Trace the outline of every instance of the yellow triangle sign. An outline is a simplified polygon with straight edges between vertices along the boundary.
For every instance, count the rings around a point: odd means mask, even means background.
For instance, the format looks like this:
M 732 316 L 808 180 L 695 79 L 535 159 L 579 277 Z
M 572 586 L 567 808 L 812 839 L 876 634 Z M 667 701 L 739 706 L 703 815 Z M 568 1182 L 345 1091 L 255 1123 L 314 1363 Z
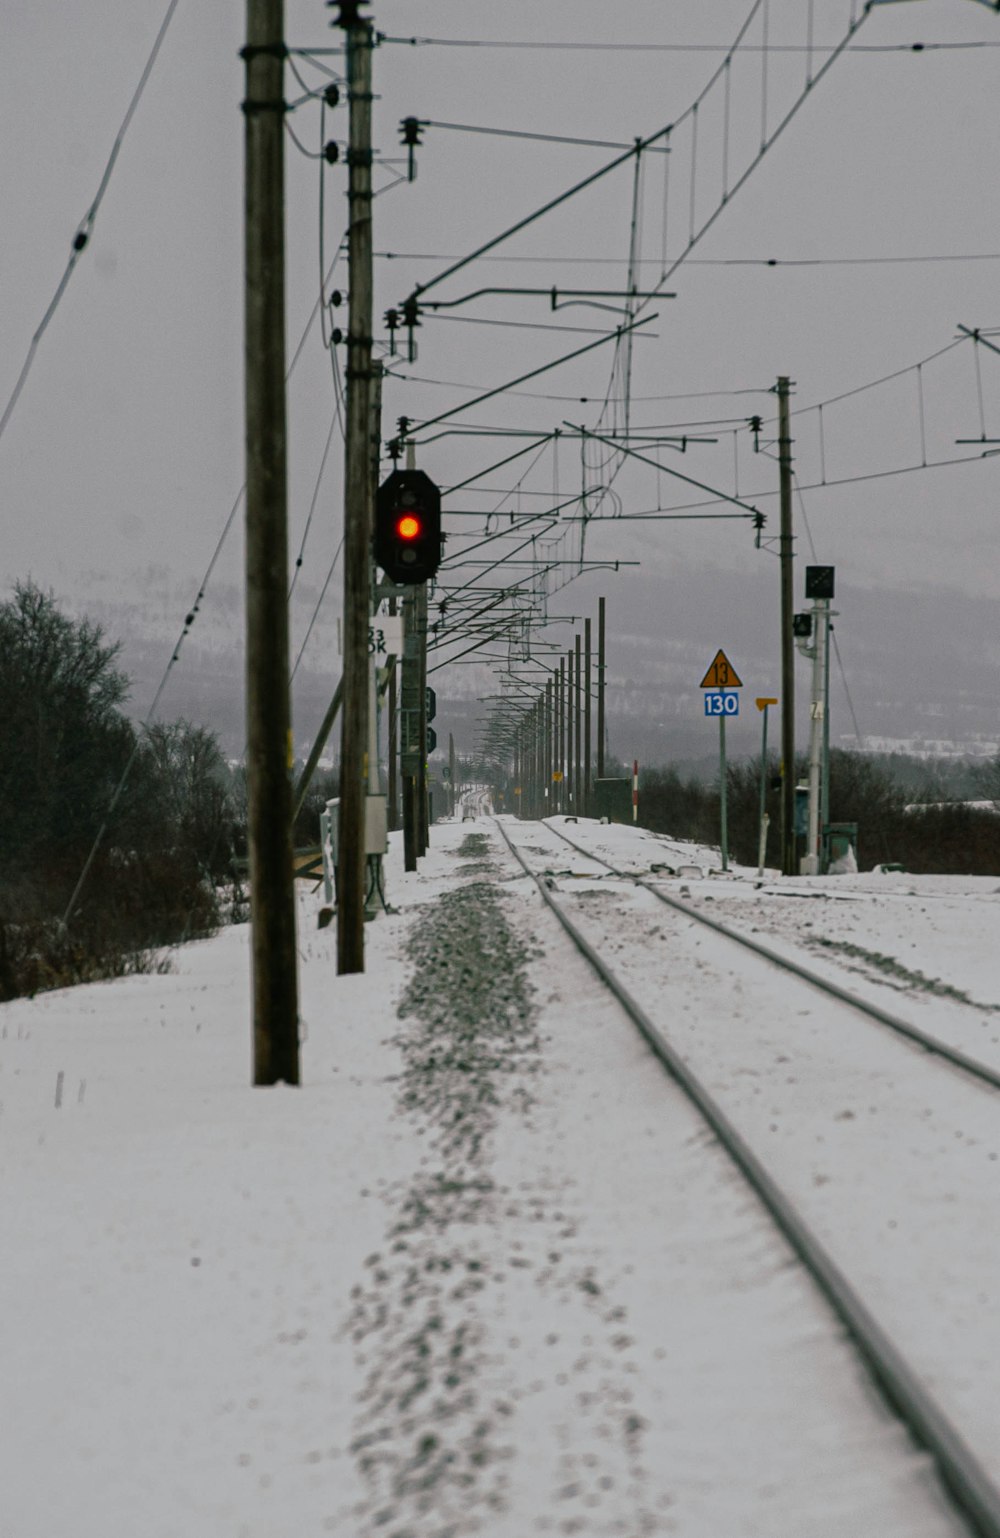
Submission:
M 742 682 L 723 651 L 720 648 L 699 687 L 706 689 L 725 689 L 742 687 Z

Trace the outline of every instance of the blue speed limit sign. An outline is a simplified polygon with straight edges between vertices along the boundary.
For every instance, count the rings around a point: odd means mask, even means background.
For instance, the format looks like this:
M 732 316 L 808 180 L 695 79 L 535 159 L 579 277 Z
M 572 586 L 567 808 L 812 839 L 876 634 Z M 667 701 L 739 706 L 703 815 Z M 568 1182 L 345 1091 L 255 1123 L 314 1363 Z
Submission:
M 736 717 L 739 713 L 739 694 L 734 690 L 707 690 L 704 696 L 704 703 L 705 715 L 716 717 L 731 716 Z

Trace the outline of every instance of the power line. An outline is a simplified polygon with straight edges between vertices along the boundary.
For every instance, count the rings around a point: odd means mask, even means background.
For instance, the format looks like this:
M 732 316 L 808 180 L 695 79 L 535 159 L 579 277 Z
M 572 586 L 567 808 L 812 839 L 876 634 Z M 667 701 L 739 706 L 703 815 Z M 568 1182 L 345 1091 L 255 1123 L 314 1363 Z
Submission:
M 646 136 L 635 139 L 633 148 L 622 153 L 483 244 L 437 273 L 425 283 L 418 285 L 412 296 L 415 301 L 459 270 L 482 257 L 510 238 L 623 165 L 661 139 L 669 146 L 673 131 L 691 117 L 699 104 L 723 75 L 732 57 L 739 49 L 764 0 L 753 0 L 749 13 L 741 26 L 724 62 L 713 74 L 695 101 L 674 121 Z M 844 43 L 860 23 L 853 24 Z M 832 58 L 823 67 L 824 72 L 832 62 Z
M 668 260 L 667 245 L 671 159 L 666 159 L 663 192 L 661 272 L 650 293 L 637 306 L 635 314 L 641 314 L 709 231 L 801 109 L 816 85 L 824 78 L 867 18 L 868 7 L 858 16 L 852 4 L 849 25 L 840 42 L 814 73 L 810 52 L 805 83 L 773 128 L 768 127 L 768 95 L 767 54 L 764 50 L 760 89 L 760 145 L 730 185 L 729 146 L 733 128 L 731 121 L 731 64 L 743 47 L 755 17 L 760 11 L 763 34 L 767 42 L 768 8 L 757 0 L 743 23 L 732 46 L 695 101 L 665 131 L 667 144 L 676 148 L 675 132 L 686 123 L 690 125 L 690 154 L 688 236 L 678 256 Z M 721 189 L 708 216 L 698 223 L 695 191 L 698 166 L 698 111 L 721 81 L 723 93 L 724 149 L 722 160 Z M 620 457 L 602 488 L 601 499 L 605 496 L 625 463 Z M 603 475 L 613 456 L 606 456 L 595 472 Z M 637 157 L 644 146 L 637 143 Z M 608 394 L 613 387 L 613 370 Z
M 482 39 L 461 39 L 415 36 L 407 37 L 378 34 L 379 44 L 415 47 L 435 46 L 439 47 L 536 51 L 599 52 L 603 54 L 616 52 L 711 53 L 729 53 L 732 45 L 641 42 L 627 43 Z M 850 45 L 848 52 L 875 54 L 988 49 L 1000 47 L 998 41 L 961 41 Z M 745 44 L 742 51 L 749 53 L 809 55 L 836 52 L 836 45 L 768 44 Z M 308 50 L 313 55 L 323 50 Z
M 863 748 L 863 741 L 860 731 L 853 701 L 847 679 L 846 671 L 836 638 L 835 627 L 830 623 L 828 632 L 833 641 L 843 688 L 859 748 Z M 814 562 L 818 561 L 816 549 L 808 519 L 802 488 L 799 484 L 797 475 L 793 468 L 793 482 L 798 499 L 803 523 Z
M 864 742 L 859 726 L 838 642 L 835 627 L 831 626 L 830 631 L 843 686 L 854 728 L 856 739 L 860 748 L 863 748 Z
M 481 125 L 461 124 L 428 119 L 419 119 L 419 127 L 440 129 L 475 134 L 522 139 L 538 142 L 559 143 L 577 146 L 632 150 L 635 144 L 584 137 L 554 134 Z
M 155 715 L 171 674 L 180 657 L 181 648 L 197 618 L 210 581 L 246 494 L 245 482 L 241 487 L 226 519 L 192 605 L 185 617 L 183 625 L 142 722 L 143 727 L 149 726 Z M 142 736 L 138 736 L 109 802 L 108 807 L 63 916 L 62 922 L 64 926 L 68 923 L 95 857 L 103 841 L 108 824 L 129 779 L 141 746 Z M 295 368 L 319 307 L 318 301 L 313 306 L 298 345 L 285 375 L 286 385 Z M 332 573 L 332 566 L 320 597 L 321 603 Z M 315 612 L 306 635 L 307 641 L 315 619 Z M 333 558 L 335 566 L 340 548 Z M 296 666 L 305 647 L 305 640 Z M 177 1 L 172 0 L 171 11 Z
M 685 265 L 712 267 L 819 267 L 897 265 L 1000 261 L 1000 252 L 977 252 L 971 253 L 918 254 L 805 258 L 744 257 L 734 258 L 689 258 Z M 493 262 L 529 264 L 621 266 L 621 257 L 592 257 L 569 254 L 563 256 L 506 255 L 487 258 Z M 457 261 L 455 254 L 419 252 L 414 253 L 382 251 L 374 253 L 376 257 L 386 260 L 431 261 Z M 662 265 L 659 258 L 637 258 L 636 265 L 658 267 Z
M 306 547 L 330 450 L 336 429 L 340 426 L 341 436 L 345 436 L 339 398 L 335 398 L 335 409 L 322 455 L 298 552 L 294 564 L 293 574 L 288 592 L 288 601 L 292 598 L 304 560 Z
M 632 396 L 633 402 L 655 402 L 763 394 L 770 393 L 772 386 L 764 386 L 667 394 Z M 414 382 L 433 386 L 480 391 L 483 387 L 477 384 L 436 379 L 410 374 L 395 373 L 389 376 L 401 382 Z M 567 396 L 537 392 L 510 390 L 508 394 L 524 398 L 550 400 L 556 402 L 587 404 L 594 403 L 590 397 L 574 395 Z
M 810 491 L 830 489 L 880 480 L 913 473 L 958 465 L 979 463 L 993 456 L 988 451 L 972 455 L 958 456 L 901 466 L 849 476 L 804 483 L 801 489 Z M 667 512 L 671 513 L 713 506 L 726 498 L 714 497 L 697 502 L 649 510 L 650 514 Z M 779 495 L 777 487 L 742 492 L 742 500 L 749 498 L 758 501 Z M 595 514 L 590 521 L 610 524 L 618 521 L 614 516 L 604 517 Z M 632 514 L 633 518 L 641 522 L 642 514 Z
M 860 385 L 853 387 L 834 396 L 807 406 L 796 408 L 791 415 L 799 415 L 816 410 L 821 410 L 919 370 L 963 344 L 969 339 L 963 336 L 956 339 L 916 362 Z M 766 420 L 770 422 L 777 419 L 772 417 Z
M 608 341 L 617 341 L 624 330 L 631 329 L 623 326 L 591 343 L 586 344 L 575 350 L 529 371 L 504 385 L 500 385 L 485 392 L 464 405 L 460 405 L 417 424 L 419 430 L 424 431 L 431 426 L 435 426 L 485 400 L 506 392 L 511 387 L 567 362 L 572 361 Z M 632 325 L 642 325 L 656 318 L 654 314 Z
M 170 0 L 152 48 L 115 139 L 96 194 L 74 236 L 70 256 L 57 288 L 32 338 L 26 358 L 0 421 L 1 439 L 26 382 L 39 344 L 62 298 L 78 260 L 90 240 L 99 208 L 106 191 L 126 133 L 149 78 L 179 0 Z
M 333 557 L 293 666 L 289 676 L 290 682 L 294 679 L 303 657 L 343 549 L 344 539 L 343 533 Z
M 496 327 L 607 336 L 608 332 L 607 327 L 588 327 L 558 324 L 536 323 L 472 316 L 443 315 L 433 313 L 424 317 L 422 324 L 427 320 L 490 326 Z

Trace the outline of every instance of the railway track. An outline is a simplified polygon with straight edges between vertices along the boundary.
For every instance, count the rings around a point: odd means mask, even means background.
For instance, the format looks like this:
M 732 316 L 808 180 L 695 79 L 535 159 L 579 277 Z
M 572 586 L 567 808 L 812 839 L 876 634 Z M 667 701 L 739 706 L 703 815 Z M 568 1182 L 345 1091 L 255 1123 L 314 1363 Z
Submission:
M 1000 1077 L 993 1068 L 930 1037 L 926 1033 L 764 945 L 699 912 L 642 876 L 618 870 L 612 863 L 551 824 L 509 824 L 495 823 L 509 850 L 579 952 L 615 998 L 668 1073 L 677 1082 L 755 1192 L 847 1330 L 867 1368 L 894 1411 L 934 1460 L 947 1490 L 974 1533 L 1000 1538 L 1000 1492 L 944 1394 L 935 1390 L 946 1374 L 915 1361 L 909 1343 L 900 1348 L 895 1325 L 891 1334 L 881 1321 L 885 1308 L 869 1303 L 871 1288 L 852 1281 L 840 1263 L 841 1246 L 821 1235 L 805 1210 L 801 1192 L 775 1171 L 775 1160 L 760 1156 L 759 1126 L 748 1131 L 748 1118 L 735 1112 L 709 1081 L 725 1077 L 709 1064 L 705 1071 L 692 1065 L 694 1054 L 676 1043 L 670 1004 L 647 964 L 644 988 L 633 988 L 632 973 L 641 978 L 644 968 L 632 958 L 650 947 L 643 938 L 630 944 L 621 937 L 627 926 L 616 925 L 606 903 L 588 912 L 587 896 L 612 877 L 622 892 L 638 893 L 705 927 L 727 947 L 740 947 L 753 957 L 753 966 L 782 970 L 793 988 L 818 994 L 840 1022 L 850 1013 L 891 1028 L 895 1036 L 882 1042 L 879 1051 L 907 1052 L 913 1071 L 932 1062 L 947 1066 L 951 1092 L 961 1085 L 963 1118 L 985 1115 L 1000 1124 L 1000 1102 L 993 1103 Z M 573 892 L 564 892 L 550 873 L 552 852 L 562 844 L 596 867 L 589 889 L 586 871 L 576 870 Z M 752 1046 L 741 1042 L 740 1073 L 751 1073 Z M 836 1077 L 830 1064 L 824 1057 L 818 1077 Z M 810 1011 L 789 1009 L 794 1037 L 796 1020 Z M 611 945 L 617 948 L 614 970 L 605 957 Z M 777 1061 L 790 1061 L 790 1052 L 778 1054 Z M 972 1213 L 972 1245 L 978 1215 Z M 917 1095 L 929 1098 L 923 1081 Z M 857 1257 L 852 1253 L 851 1269 L 857 1272 Z
M 663 890 L 661 885 L 638 874 L 624 871 L 570 836 L 564 829 L 545 823 L 547 830 L 587 859 L 595 862 L 617 878 L 629 881 L 651 893 L 656 899 L 687 918 L 751 952 L 831 997 L 836 998 L 861 1014 L 895 1032 L 926 1051 L 937 1055 L 973 1078 L 1000 1091 L 1000 1070 L 947 1043 L 901 1015 L 883 1008 L 811 968 L 731 926 L 713 918 L 676 896 Z

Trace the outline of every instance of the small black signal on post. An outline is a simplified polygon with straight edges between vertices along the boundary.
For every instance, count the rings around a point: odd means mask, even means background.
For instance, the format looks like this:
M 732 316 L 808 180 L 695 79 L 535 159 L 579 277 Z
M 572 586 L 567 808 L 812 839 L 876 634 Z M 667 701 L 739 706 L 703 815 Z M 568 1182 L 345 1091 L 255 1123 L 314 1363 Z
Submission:
M 374 549 L 376 562 L 390 581 L 410 585 L 424 583 L 436 574 L 440 563 L 442 550 L 440 490 L 422 470 L 393 470 L 378 490 L 376 501 Z
M 805 573 L 806 582 L 805 591 L 805 597 L 815 599 L 834 599 L 835 569 L 831 566 L 806 566 Z

